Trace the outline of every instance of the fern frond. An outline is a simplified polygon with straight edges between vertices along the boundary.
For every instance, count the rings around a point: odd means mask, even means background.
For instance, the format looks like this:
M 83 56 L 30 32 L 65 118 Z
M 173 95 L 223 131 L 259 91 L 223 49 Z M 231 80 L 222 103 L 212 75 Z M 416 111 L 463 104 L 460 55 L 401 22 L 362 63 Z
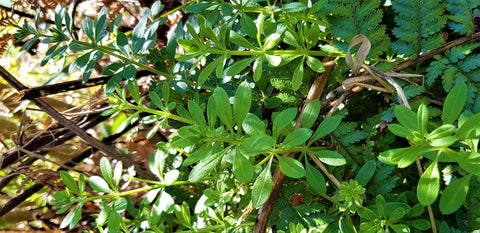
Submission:
M 453 31 L 463 35 L 469 36 L 472 35 L 473 30 L 475 26 L 473 20 L 473 16 L 480 14 L 480 9 L 478 8 L 480 5 L 480 0 L 447 0 L 447 10 L 452 14 L 448 18 L 453 21 L 448 22 L 448 25 Z
M 426 70 L 428 72 L 425 77 L 428 85 L 431 85 L 441 76 L 444 90 L 448 92 L 453 86 L 457 79 L 461 80 L 467 83 L 468 90 L 466 110 L 473 110 L 473 106 L 475 103 L 476 93 L 478 93 L 480 86 L 480 79 L 478 76 L 480 73 L 480 54 L 471 54 L 474 49 L 480 46 L 480 42 L 473 44 L 469 44 L 455 47 L 450 50 L 445 52 L 444 57 L 440 58 L 436 61 L 432 62 Z
M 399 54 L 415 59 L 421 53 L 426 53 L 430 50 L 438 47 L 444 43 L 441 30 L 447 22 L 446 18 L 443 14 L 445 7 L 444 5 L 440 4 L 440 0 L 424 0 L 420 1 L 414 0 L 399 0 L 395 1 L 392 1 L 392 8 L 398 15 L 394 18 L 397 25 L 393 30 L 393 34 L 399 39 L 391 44 L 393 49 Z
M 344 41 L 336 41 L 335 44 L 337 48 L 345 51 L 348 47 L 348 43 L 356 34 L 363 34 L 371 41 L 372 47 L 369 56 L 371 58 L 376 58 L 381 55 L 387 50 L 390 44 L 390 40 L 385 33 L 386 29 L 385 25 L 380 25 L 384 13 L 378 9 L 380 5 L 380 0 L 368 0 L 364 1 L 354 0 L 333 0 L 328 3 L 327 8 L 330 10 L 333 17 L 331 22 L 333 34 L 339 39 Z

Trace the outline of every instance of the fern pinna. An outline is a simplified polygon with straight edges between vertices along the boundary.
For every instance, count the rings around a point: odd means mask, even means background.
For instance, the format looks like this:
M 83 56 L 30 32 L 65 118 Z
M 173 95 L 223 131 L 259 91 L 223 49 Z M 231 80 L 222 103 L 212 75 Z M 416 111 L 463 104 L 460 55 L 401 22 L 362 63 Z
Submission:
M 451 21 L 448 22 L 448 26 L 455 32 L 464 35 L 470 36 L 472 33 L 475 26 L 473 20 L 472 20 L 475 15 L 480 15 L 480 0 L 447 0 L 447 9 L 452 15 L 447 16 Z
M 444 5 L 440 4 L 440 0 L 424 0 L 420 1 L 414 0 L 397 0 L 392 2 L 392 7 L 396 14 L 395 21 L 397 25 L 393 30 L 393 34 L 399 39 L 397 41 L 392 43 L 392 47 L 398 54 L 415 59 L 421 53 L 427 53 L 429 50 L 437 48 L 444 43 L 441 29 L 445 26 L 447 19 L 443 14 L 445 9 Z
M 333 0 L 328 3 L 327 7 L 331 11 L 332 17 L 331 21 L 332 29 L 331 27 L 332 33 L 339 39 L 347 42 L 342 42 L 335 41 L 336 46 L 346 51 L 348 46 L 347 41 L 348 42 L 355 36 L 359 34 L 363 34 L 372 42 L 372 48 L 369 53 L 370 58 L 376 58 L 381 55 L 387 50 L 390 44 L 390 41 L 386 34 L 386 26 L 379 23 L 382 21 L 383 13 L 381 10 L 377 9 L 380 5 L 380 0 L 368 0 L 364 1 L 354 0 Z
M 480 63 L 478 62 L 480 59 L 480 54 L 471 53 L 472 51 L 480 46 L 480 43 L 473 43 L 455 47 L 445 52 L 444 56 L 436 56 L 437 61 L 433 61 L 427 69 L 426 79 L 427 85 L 432 85 L 438 77 L 441 77 L 444 90 L 448 92 L 458 80 L 464 81 L 467 84 L 468 90 L 466 109 L 474 112 L 478 112 L 480 108 L 478 93 L 480 86 Z

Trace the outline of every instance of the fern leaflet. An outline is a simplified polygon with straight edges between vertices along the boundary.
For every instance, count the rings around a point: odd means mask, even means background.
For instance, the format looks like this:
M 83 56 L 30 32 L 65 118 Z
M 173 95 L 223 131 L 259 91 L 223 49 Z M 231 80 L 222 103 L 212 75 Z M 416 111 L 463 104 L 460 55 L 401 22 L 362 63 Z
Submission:
M 472 108 L 479 108 L 474 106 L 476 95 L 480 87 L 480 63 L 478 62 L 480 59 L 480 54 L 471 54 L 474 49 L 480 46 L 480 42 L 474 44 L 469 44 L 455 47 L 445 52 L 444 57 L 438 58 L 437 61 L 433 61 L 427 69 L 426 79 L 427 85 L 432 85 L 437 78 L 441 76 L 444 90 L 448 92 L 453 86 L 457 79 L 462 80 L 467 83 L 468 89 L 466 109 L 478 112 Z
M 451 29 L 460 34 L 469 36 L 473 34 L 472 33 L 474 28 L 473 17 L 475 15 L 480 15 L 480 9 L 478 8 L 480 5 L 480 0 L 447 0 L 447 10 L 452 14 L 448 17 L 451 21 L 447 24 Z
M 440 4 L 440 0 L 424 0 L 420 1 L 414 0 L 398 0 L 396 1 L 392 1 L 392 8 L 398 15 L 394 18 L 397 25 L 393 30 L 393 34 L 399 39 L 391 44 L 395 51 L 400 54 L 415 59 L 421 53 L 426 53 L 430 50 L 438 47 L 444 43 L 441 30 L 446 23 L 446 17 L 442 15 L 445 9 L 444 5 Z
M 385 33 L 386 29 L 386 25 L 380 25 L 383 16 L 383 12 L 377 8 L 380 6 L 380 0 L 368 0 L 364 1 L 354 0 L 334 0 L 329 2 L 327 6 L 333 15 L 331 23 L 332 27 L 332 31 L 335 36 L 340 39 L 349 42 L 356 34 L 363 34 L 371 41 L 372 45 L 369 56 L 372 58 L 376 58 L 381 55 L 387 50 L 390 44 L 389 39 Z M 337 47 L 345 51 L 346 51 L 349 45 L 345 42 L 334 41 Z

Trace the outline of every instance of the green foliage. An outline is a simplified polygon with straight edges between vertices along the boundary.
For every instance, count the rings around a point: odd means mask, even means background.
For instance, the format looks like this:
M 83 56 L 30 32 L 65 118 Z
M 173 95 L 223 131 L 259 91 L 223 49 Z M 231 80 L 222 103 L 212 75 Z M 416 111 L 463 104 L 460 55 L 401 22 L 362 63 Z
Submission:
M 85 38 L 74 37 L 71 19 L 65 6 L 55 9 L 55 23 L 46 31 L 40 30 L 38 24 L 18 26 L 18 39 L 33 38 L 21 48 L 27 51 L 38 38 L 51 46 L 41 63 L 64 59 L 69 73 L 81 72 L 82 80 L 87 81 L 99 59 L 114 58 L 102 71 L 102 75 L 113 75 L 104 88 L 111 108 L 102 114 L 118 121 L 117 132 L 138 121 L 149 130 L 147 138 L 152 139 L 161 128 L 170 128 L 172 133 L 164 142 L 157 142 L 157 151 L 149 157 L 148 167 L 156 180 L 137 179 L 131 167 L 125 173 L 122 162 L 111 163 L 106 157 L 100 160 L 100 174 L 75 178 L 67 172 L 59 173 L 67 189 L 55 193 L 55 206 L 62 206 L 58 213 L 69 211 L 60 226 L 73 228 L 80 220 L 84 203 L 94 201 L 101 210 L 95 217 L 95 224 L 99 231 L 107 232 L 250 232 L 258 210 L 270 197 L 277 168 L 287 176 L 269 224 L 280 231 L 301 232 L 311 231 L 326 232 L 429 232 L 431 226 L 423 206 L 431 205 L 445 215 L 436 217 L 442 232 L 453 232 L 465 226 L 447 216 L 480 205 L 475 195 L 480 189 L 478 179 L 480 123 L 478 88 L 479 58 L 476 53 L 478 43 L 457 46 L 433 57 L 437 60 L 408 71 L 425 74 L 427 87 L 414 77 L 407 80 L 395 79 L 412 107 L 395 105 L 401 95 L 368 91 L 357 94 L 343 86 L 347 100 L 332 114 L 325 114 L 333 104 L 315 100 L 304 106 L 315 78 L 320 77 L 332 59 L 335 67 L 322 90 L 334 96 L 342 82 L 350 76 L 344 58 L 349 41 L 358 34 L 364 34 L 372 44 L 367 62 L 382 60 L 386 71 L 408 58 L 413 60 L 442 45 L 446 23 L 458 34 L 470 35 L 475 26 L 462 15 L 468 10 L 470 17 L 478 11 L 478 1 L 403 0 L 393 1 L 391 7 L 378 0 L 327 1 L 319 0 L 281 3 L 265 1 L 193 1 L 178 7 L 191 14 L 185 23 L 178 23 L 176 33 L 169 38 L 166 47 L 155 48 L 158 27 L 166 22 L 166 14 L 159 16 L 164 6 L 157 2 L 143 12 L 132 32 L 120 32 L 121 14 L 112 22 L 107 21 L 107 8 L 102 9 L 95 19 L 86 18 L 81 25 Z M 147 92 L 137 82 L 137 70 L 146 70 L 162 78 L 153 79 Z M 424 172 L 419 178 L 412 166 L 417 160 Z M 146 191 L 144 199 L 134 201 L 130 195 Z M 143 186 L 132 190 L 131 181 L 143 182 Z M 480 218 L 480 212 L 470 211 L 468 218 Z M 89 184 L 93 193 L 86 192 L 85 179 Z M 472 219 L 470 230 L 479 230 Z M 435 83 L 440 76 L 444 90 Z M 445 5 L 452 15 L 444 16 Z M 444 105 L 441 110 L 428 104 Z M 391 15 L 396 22 L 386 20 Z M 372 77 L 365 73 L 361 78 Z
M 358 34 L 363 34 L 370 40 L 373 45 L 369 55 L 372 58 L 377 58 L 383 54 L 387 50 L 390 45 L 390 40 L 385 33 L 386 33 L 386 26 L 381 24 L 383 13 L 379 8 L 381 0 L 356 1 L 354 0 L 336 0 L 328 2 L 328 9 L 332 14 L 333 16 L 331 20 L 332 27 L 331 28 L 333 34 L 339 39 L 346 42 L 338 42 L 337 45 L 344 51 L 346 51 L 348 47 L 348 43 L 352 38 Z
M 395 51 L 401 55 L 415 59 L 421 53 L 426 53 L 427 51 L 438 47 L 444 43 L 441 30 L 447 22 L 446 18 L 443 14 L 445 6 L 438 0 L 417 1 L 413 0 L 392 1 L 392 8 L 398 15 L 394 18 L 397 25 L 393 30 L 393 34 L 399 39 L 391 44 Z
M 478 99 L 477 95 L 479 91 L 480 80 L 477 78 L 480 71 L 480 66 L 477 61 L 480 57 L 476 54 L 471 54 L 480 44 L 478 43 L 469 44 L 455 47 L 446 52 L 444 57 L 437 57 L 437 60 L 432 62 L 427 69 L 428 72 L 426 77 L 427 84 L 432 85 L 440 76 L 442 80 L 444 91 L 450 91 L 455 83 L 461 82 L 465 82 L 468 88 L 467 95 L 467 108 L 468 110 L 477 112 L 479 108 L 477 101 Z
M 460 34 L 470 36 L 472 33 L 475 26 L 473 21 L 473 17 L 480 14 L 480 9 L 477 8 L 480 6 L 480 1 L 476 0 L 468 0 L 462 1 L 452 0 L 448 0 L 446 5 L 447 9 L 452 15 L 449 15 L 448 18 L 453 21 L 448 22 L 448 26 L 454 31 Z

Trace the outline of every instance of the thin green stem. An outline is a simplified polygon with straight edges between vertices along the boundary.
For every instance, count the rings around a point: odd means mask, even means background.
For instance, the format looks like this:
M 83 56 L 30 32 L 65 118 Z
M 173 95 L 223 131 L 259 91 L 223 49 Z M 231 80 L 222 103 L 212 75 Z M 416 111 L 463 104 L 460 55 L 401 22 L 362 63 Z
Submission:
M 97 45 L 85 42 L 76 40 L 73 40 L 72 43 L 74 43 L 88 47 L 92 49 L 97 50 L 110 55 L 127 62 L 135 65 L 149 71 L 158 75 L 160 75 L 170 79 L 174 77 L 174 76 L 158 70 L 143 64 L 137 61 L 119 54 L 113 52 L 112 48 L 100 45 Z
M 180 185 L 191 184 L 191 182 L 187 181 L 178 181 L 171 184 L 160 184 L 147 187 L 140 188 L 123 192 L 119 193 L 111 194 L 106 195 L 89 197 L 84 200 L 86 201 L 90 201 L 106 199 L 112 198 L 116 198 L 133 194 L 140 192 L 147 191 L 159 188 L 170 186 L 175 186 Z
M 133 109 L 135 110 L 149 113 L 165 117 L 165 118 L 174 120 L 182 122 L 191 125 L 196 124 L 196 122 L 192 120 L 173 114 L 169 112 L 165 112 L 153 109 L 148 108 L 143 106 L 140 106 L 129 103 L 126 103 L 124 104 L 126 108 Z

